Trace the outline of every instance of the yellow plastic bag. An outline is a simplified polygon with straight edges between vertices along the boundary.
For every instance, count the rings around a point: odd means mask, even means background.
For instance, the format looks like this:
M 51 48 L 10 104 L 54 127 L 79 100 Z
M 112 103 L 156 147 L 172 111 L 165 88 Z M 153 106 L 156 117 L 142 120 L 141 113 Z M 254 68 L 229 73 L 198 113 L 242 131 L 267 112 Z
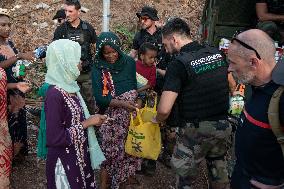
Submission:
M 143 123 L 144 122 L 151 122 L 152 118 L 156 116 L 157 114 L 156 108 L 157 104 L 157 97 L 155 97 L 155 100 L 153 108 L 149 107 L 148 106 L 148 101 L 146 101 L 145 107 L 140 110 Z
M 142 115 L 143 111 L 139 110 L 138 109 L 136 118 L 134 119 L 132 114 L 131 113 L 131 118 L 130 125 L 127 138 L 125 145 L 125 149 L 126 153 L 133 156 L 138 157 L 149 159 L 157 160 L 158 157 L 161 151 L 161 137 L 160 128 L 158 124 L 155 124 L 150 121 L 144 122 L 141 115 Z M 146 112 L 145 110 L 144 113 Z

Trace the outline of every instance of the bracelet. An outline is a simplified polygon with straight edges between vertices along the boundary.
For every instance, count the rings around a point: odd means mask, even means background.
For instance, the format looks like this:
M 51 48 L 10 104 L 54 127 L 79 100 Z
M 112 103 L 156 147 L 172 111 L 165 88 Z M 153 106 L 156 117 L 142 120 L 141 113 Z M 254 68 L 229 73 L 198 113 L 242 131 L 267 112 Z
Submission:
M 18 55 L 19 54 L 15 54 L 16 59 L 19 60 L 20 59 Z

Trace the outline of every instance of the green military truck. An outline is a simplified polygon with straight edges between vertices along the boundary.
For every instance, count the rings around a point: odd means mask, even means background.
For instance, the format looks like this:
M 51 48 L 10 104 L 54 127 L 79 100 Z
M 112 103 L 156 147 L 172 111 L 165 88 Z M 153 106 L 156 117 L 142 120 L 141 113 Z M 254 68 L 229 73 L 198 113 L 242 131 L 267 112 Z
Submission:
M 236 31 L 254 27 L 256 22 L 256 18 L 255 7 L 256 0 L 206 0 L 202 18 L 200 31 L 202 32 L 202 41 L 210 45 L 218 46 L 220 39 L 223 38 L 231 39 L 233 35 Z

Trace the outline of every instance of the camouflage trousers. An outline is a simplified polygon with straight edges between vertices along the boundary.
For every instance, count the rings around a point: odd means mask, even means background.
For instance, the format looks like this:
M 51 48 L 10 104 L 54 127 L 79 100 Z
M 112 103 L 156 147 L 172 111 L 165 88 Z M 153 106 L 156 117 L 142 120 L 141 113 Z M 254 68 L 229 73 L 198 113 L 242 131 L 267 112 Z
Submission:
M 208 173 L 210 188 L 215 189 L 225 189 L 229 188 L 229 181 L 227 168 L 227 164 L 225 157 L 229 148 L 230 148 L 231 142 L 230 138 L 232 129 L 228 121 L 222 120 L 218 121 L 207 121 L 199 122 L 199 125 L 195 125 L 191 123 L 187 123 L 185 127 L 179 129 L 177 133 L 177 142 L 173 154 L 171 161 L 172 168 L 174 169 L 177 175 L 177 189 L 193 189 L 196 181 L 197 181 L 201 171 L 201 162 L 206 161 L 207 165 L 206 175 Z
M 162 162 L 166 167 L 170 167 L 170 160 L 172 156 L 174 148 L 176 144 L 176 132 L 177 128 L 175 127 L 171 127 L 167 125 L 166 125 L 162 127 L 161 128 L 161 133 L 163 148 L 162 155 L 161 153 L 160 159 Z
M 88 74 L 81 74 L 78 79 L 77 82 L 80 88 L 80 92 L 82 96 L 85 101 L 90 114 L 92 115 L 96 113 L 98 109 L 96 105 L 95 100 L 92 89 L 92 83 L 90 79 L 90 75 Z

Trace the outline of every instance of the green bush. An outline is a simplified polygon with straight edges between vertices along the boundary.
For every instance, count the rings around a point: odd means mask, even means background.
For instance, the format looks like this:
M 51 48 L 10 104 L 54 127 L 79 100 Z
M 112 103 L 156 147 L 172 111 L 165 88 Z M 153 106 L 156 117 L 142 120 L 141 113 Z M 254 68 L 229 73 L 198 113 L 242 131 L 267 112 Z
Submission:
M 115 33 L 118 34 L 119 37 L 121 41 L 122 45 L 122 49 L 124 52 L 129 53 L 132 48 L 133 39 L 134 39 L 135 32 L 130 31 L 127 27 L 120 25 L 119 25 L 115 27 L 114 30 Z

